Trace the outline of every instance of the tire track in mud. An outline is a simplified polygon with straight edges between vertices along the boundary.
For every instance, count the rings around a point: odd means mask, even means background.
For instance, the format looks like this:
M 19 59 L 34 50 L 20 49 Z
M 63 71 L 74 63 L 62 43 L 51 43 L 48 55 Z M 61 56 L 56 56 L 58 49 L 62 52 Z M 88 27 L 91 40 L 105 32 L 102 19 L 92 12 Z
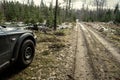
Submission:
M 88 44 L 89 46 L 89 44 L 85 35 L 86 35 L 84 31 L 86 30 L 80 23 L 80 30 L 82 31 L 81 35 L 82 34 L 85 41 L 86 47 L 87 47 L 87 51 L 88 59 L 87 59 L 90 66 L 92 70 L 91 74 L 93 75 L 94 80 L 98 80 L 98 76 L 95 69 L 93 64 L 94 64 L 92 60 L 92 57 L 90 53 L 91 51 L 89 48 Z
M 89 27 L 88 29 L 85 25 L 84 27 L 80 22 L 81 29 L 83 33 L 84 39 L 85 37 L 86 45 L 88 50 L 88 54 L 89 58 L 88 61 L 91 66 L 93 72 L 92 74 L 94 75 L 94 79 L 97 80 L 119 80 L 120 78 L 120 66 L 118 65 L 117 65 L 116 61 L 113 57 L 109 51 L 110 50 L 107 50 L 101 42 L 96 38 L 94 34 L 89 31 Z
M 80 29 L 79 25 L 77 24 L 78 25 L 77 32 L 78 35 L 77 40 L 76 56 L 75 59 L 75 64 L 74 79 L 77 80 L 94 80 L 93 75 L 94 74 L 91 74 L 92 71 L 89 64 L 87 60 L 88 57 L 87 52 L 86 42 L 85 42 L 83 34 L 81 30 Z
M 85 36 L 86 39 L 87 45 L 88 46 L 88 54 L 90 58 L 90 62 L 89 63 L 91 64 L 91 67 L 92 67 L 94 74 L 95 77 L 95 80 L 97 79 L 98 80 L 102 79 L 101 77 L 103 77 L 101 76 L 100 71 L 102 71 L 103 74 L 103 70 L 106 70 L 106 69 L 101 69 L 106 67 L 104 67 L 105 66 L 103 63 L 101 66 L 97 66 L 103 62 L 102 60 L 99 60 L 100 57 L 99 57 L 99 55 L 96 54 L 96 53 L 99 53 L 100 54 L 101 52 L 97 52 L 97 50 L 95 48 L 97 48 L 97 46 L 93 44 L 97 44 L 96 41 L 94 39 L 93 36 L 91 36 L 91 34 L 88 34 L 89 36 Z M 98 49 L 100 49 L 98 48 Z M 100 63 L 98 64 L 98 63 Z M 88 32 L 89 33 L 89 32 Z M 89 41 L 88 41 L 89 40 Z M 94 49 L 94 50 L 93 49 Z M 99 67 L 99 68 L 98 67 Z M 100 76 L 101 76 L 101 77 Z

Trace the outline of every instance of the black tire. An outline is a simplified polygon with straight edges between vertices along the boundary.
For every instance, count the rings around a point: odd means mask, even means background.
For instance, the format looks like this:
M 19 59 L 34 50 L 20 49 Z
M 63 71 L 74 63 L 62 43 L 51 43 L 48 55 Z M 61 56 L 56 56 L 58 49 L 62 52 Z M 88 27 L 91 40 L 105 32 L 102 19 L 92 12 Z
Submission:
M 18 63 L 19 67 L 23 67 L 23 68 L 28 66 L 30 63 L 31 65 L 31 63 L 33 60 L 34 56 L 35 48 L 34 44 L 32 40 L 25 40 L 22 45 L 18 56 Z

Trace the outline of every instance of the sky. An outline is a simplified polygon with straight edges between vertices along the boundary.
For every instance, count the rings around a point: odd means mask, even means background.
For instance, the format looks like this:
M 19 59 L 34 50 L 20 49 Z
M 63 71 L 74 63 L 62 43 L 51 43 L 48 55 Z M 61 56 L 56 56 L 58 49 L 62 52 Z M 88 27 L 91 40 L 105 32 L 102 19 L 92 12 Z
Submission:
M 85 4 L 85 6 L 89 6 L 90 9 L 95 8 L 95 6 L 93 6 L 93 0 L 72 0 L 73 2 L 73 8 L 76 9 L 81 9 L 83 4 Z M 114 8 L 117 3 L 119 3 L 120 5 L 120 0 L 107 0 L 107 4 L 106 8 Z M 59 1 L 59 5 L 61 6 L 65 6 L 63 5 L 65 4 L 63 0 L 58 0 Z M 48 6 L 52 0 L 43 0 L 45 4 L 46 3 Z M 41 0 L 34 0 L 34 3 L 37 5 L 39 5 Z M 22 3 L 24 2 L 25 3 L 28 1 L 26 0 L 13 0 L 14 1 L 18 1 Z M 56 0 L 53 0 L 53 3 L 54 5 Z M 9 0 L 11 1 L 13 1 L 11 0 Z

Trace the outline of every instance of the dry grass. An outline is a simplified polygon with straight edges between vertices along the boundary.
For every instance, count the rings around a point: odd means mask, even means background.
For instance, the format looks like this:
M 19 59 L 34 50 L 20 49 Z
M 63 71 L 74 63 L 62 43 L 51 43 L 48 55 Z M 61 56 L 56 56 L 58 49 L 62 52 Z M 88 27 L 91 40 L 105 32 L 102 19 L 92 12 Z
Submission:
M 49 34 L 45 34 L 41 32 L 35 32 L 35 33 L 37 36 L 37 40 L 36 53 L 33 61 L 31 65 L 27 68 L 21 72 L 10 79 L 11 80 L 43 80 L 43 79 L 45 80 L 51 77 L 52 76 L 59 76 L 63 75 L 63 72 L 65 71 L 64 69 L 61 75 L 61 70 L 57 70 L 59 69 L 59 66 L 66 66 L 61 64 L 63 64 L 63 62 L 59 61 L 56 56 L 58 56 L 62 55 L 62 53 L 65 55 L 65 52 L 62 52 L 61 54 L 61 50 L 65 50 L 63 49 L 66 48 L 66 44 L 67 44 L 69 39 L 66 38 L 71 34 L 71 29 L 65 29 L 65 30 L 53 32 L 49 32 Z M 63 35 L 61 36 L 58 35 Z M 57 36 L 56 34 L 57 32 Z M 63 60 L 62 58 L 61 60 Z M 55 72 L 56 71 L 58 72 Z
M 65 31 L 63 30 L 57 30 L 59 31 L 55 31 L 54 34 L 57 36 L 65 36 Z
M 55 43 L 54 43 L 49 46 L 48 45 L 49 49 L 51 49 L 57 51 L 61 50 L 62 49 L 66 46 L 65 43 L 59 42 Z
M 62 41 L 55 36 L 52 36 L 44 35 L 40 37 L 39 37 L 37 42 L 39 43 L 40 42 L 55 42 Z

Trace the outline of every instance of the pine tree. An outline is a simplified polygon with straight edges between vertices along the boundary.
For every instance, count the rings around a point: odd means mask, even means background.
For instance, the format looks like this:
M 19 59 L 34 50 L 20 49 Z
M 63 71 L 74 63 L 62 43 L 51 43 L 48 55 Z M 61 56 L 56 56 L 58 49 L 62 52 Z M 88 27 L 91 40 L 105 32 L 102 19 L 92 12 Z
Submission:
M 118 3 L 115 7 L 114 13 L 115 17 L 114 21 L 116 22 L 114 23 L 120 23 L 120 14 L 119 5 Z

